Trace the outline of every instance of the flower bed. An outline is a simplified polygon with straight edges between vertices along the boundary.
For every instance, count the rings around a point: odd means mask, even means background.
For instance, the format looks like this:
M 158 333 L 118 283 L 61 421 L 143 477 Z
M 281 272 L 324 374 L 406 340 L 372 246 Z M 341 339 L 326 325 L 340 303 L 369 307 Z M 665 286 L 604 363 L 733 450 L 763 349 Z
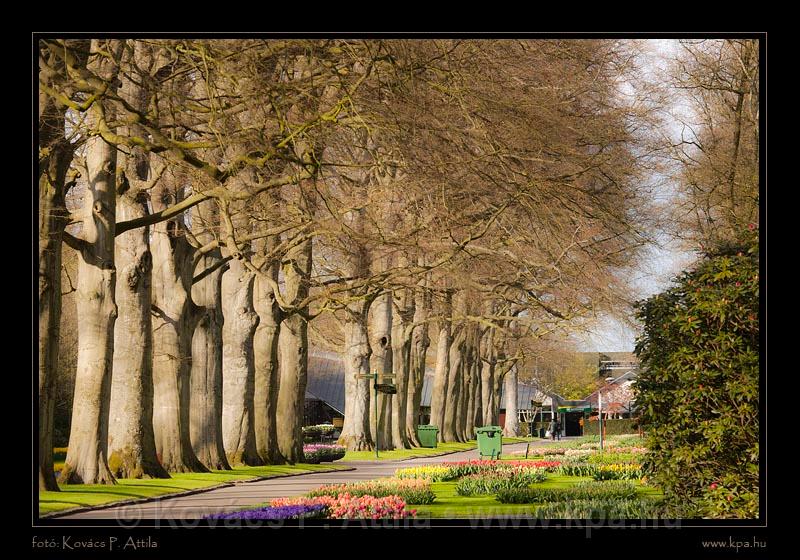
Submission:
M 343 493 L 336 496 L 325 495 L 321 496 L 284 499 L 275 499 L 270 502 L 273 507 L 312 506 L 324 507 L 325 515 L 332 519 L 402 519 L 416 516 L 416 509 L 407 510 L 405 501 L 398 495 L 378 497 L 368 495 L 360 496 L 354 496 L 348 493 Z
M 544 481 L 547 477 L 543 471 L 537 469 L 513 467 L 490 472 L 467 475 L 458 481 L 455 488 L 458 495 L 465 496 L 495 494 L 503 490 L 518 488 L 525 488 L 531 484 Z
M 563 463 L 558 469 L 558 474 L 565 476 L 589 477 L 594 475 L 597 470 L 597 466 L 588 464 L 582 460 L 581 462 L 571 463 Z
M 647 499 L 594 499 L 590 500 L 565 501 L 548 504 L 538 508 L 536 512 L 536 517 L 542 519 L 656 519 L 664 516 L 663 508 L 659 502 Z
M 596 453 L 596 451 L 592 449 L 585 449 L 580 448 L 576 449 L 568 449 L 564 452 L 565 457 L 587 457 L 592 455 Z
M 633 463 L 627 464 L 606 464 L 598 466 L 593 476 L 595 480 L 637 480 L 642 478 L 642 472 L 641 465 Z
M 628 464 L 639 463 L 639 458 L 632 453 L 610 452 L 601 453 L 595 454 L 587 458 L 587 461 L 591 464 Z
M 324 504 L 318 503 L 309 503 L 305 504 L 300 504 L 286 505 L 275 507 L 264 507 L 260 508 L 206 516 L 205 519 L 238 519 L 261 520 L 283 520 L 304 519 L 321 518 L 326 516 L 327 512 L 327 508 Z
M 642 454 L 647 453 L 648 449 L 644 447 L 630 446 L 622 446 L 618 447 L 607 447 L 606 450 L 607 453 L 619 453 Z
M 497 500 L 502 503 L 520 504 L 531 503 L 544 503 L 564 501 L 568 500 L 611 499 L 633 499 L 636 495 L 636 487 L 632 482 L 613 481 L 607 482 L 583 482 L 567 488 L 511 488 L 500 491 L 497 495 Z
M 303 446 L 304 462 L 313 464 L 317 464 L 321 462 L 330 462 L 341 459 L 345 456 L 346 451 L 345 447 L 337 445 L 315 444 L 306 444 Z
M 564 455 L 568 448 L 562 447 L 558 448 L 550 447 L 543 447 L 535 450 L 537 455 L 545 456 L 560 455 Z
M 397 469 L 394 476 L 399 479 L 422 479 L 434 482 L 439 482 L 452 480 L 455 478 L 450 467 L 429 465 L 429 466 L 416 467 Z
M 395 477 L 401 479 L 422 479 L 434 482 L 449 481 L 469 475 L 490 473 L 510 469 L 548 471 L 554 472 L 560 465 L 561 461 L 533 460 L 501 461 L 487 461 L 446 462 L 439 465 L 433 465 L 399 469 L 395 471 Z
M 430 486 L 430 481 L 422 479 L 396 479 L 390 478 L 370 481 L 356 482 L 346 484 L 322 486 L 308 493 L 308 497 L 327 496 L 335 497 L 345 494 L 355 497 L 366 496 L 379 497 L 398 496 L 403 499 L 406 504 L 432 504 L 436 497 Z
M 513 467 L 530 468 L 543 470 L 549 472 L 555 472 L 561 464 L 561 460 L 556 461 L 554 460 L 522 460 L 518 461 L 507 461 L 497 462 L 499 467 L 509 466 Z
M 495 467 L 498 461 L 486 460 L 470 460 L 472 461 L 449 462 L 442 463 L 441 466 L 451 469 L 451 476 L 450 480 L 477 473 L 489 471 Z

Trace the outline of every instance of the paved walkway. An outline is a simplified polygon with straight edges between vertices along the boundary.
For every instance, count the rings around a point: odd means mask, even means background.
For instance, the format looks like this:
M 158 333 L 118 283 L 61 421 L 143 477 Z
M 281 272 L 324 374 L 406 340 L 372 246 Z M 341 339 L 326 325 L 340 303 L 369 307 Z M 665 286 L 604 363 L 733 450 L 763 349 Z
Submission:
M 355 468 L 349 471 L 317 473 L 240 483 L 201 493 L 164 499 L 145 503 L 124 505 L 62 516 L 58 519 L 88 519 L 125 520 L 127 524 L 144 519 L 197 519 L 210 514 L 239 509 L 247 506 L 261 504 L 274 498 L 298 496 L 322 485 L 367 480 L 389 476 L 398 468 L 440 463 L 447 461 L 460 461 L 478 458 L 477 449 L 434 457 L 424 457 L 395 461 L 357 461 L 336 463 Z M 503 454 L 524 453 L 526 443 L 503 445 Z M 531 441 L 531 447 L 546 444 L 548 440 Z

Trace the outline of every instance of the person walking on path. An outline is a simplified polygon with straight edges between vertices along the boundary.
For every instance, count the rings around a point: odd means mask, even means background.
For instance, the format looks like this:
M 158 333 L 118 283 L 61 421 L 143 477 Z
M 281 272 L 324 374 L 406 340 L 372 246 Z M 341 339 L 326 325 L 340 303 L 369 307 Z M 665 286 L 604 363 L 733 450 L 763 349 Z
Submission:
M 550 432 L 552 441 L 555 441 L 558 428 L 558 422 L 554 417 L 551 421 L 550 426 Z
M 561 423 L 558 419 L 555 422 L 555 432 L 554 432 L 559 442 L 561 439 Z

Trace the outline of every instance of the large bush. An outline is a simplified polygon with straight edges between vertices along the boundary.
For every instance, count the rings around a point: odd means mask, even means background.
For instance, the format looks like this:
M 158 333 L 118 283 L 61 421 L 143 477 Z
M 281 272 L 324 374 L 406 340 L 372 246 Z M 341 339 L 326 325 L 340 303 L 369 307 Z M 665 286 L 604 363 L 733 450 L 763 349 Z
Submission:
M 719 249 L 705 257 L 696 268 L 681 275 L 672 288 L 639 304 L 638 316 L 645 329 L 637 343 L 636 352 L 641 361 L 641 370 L 636 387 L 638 405 L 651 452 L 645 458 L 645 466 L 673 507 L 680 507 L 686 515 L 710 517 L 756 517 L 758 509 L 759 407 L 759 257 L 757 231 L 752 231 L 737 245 Z

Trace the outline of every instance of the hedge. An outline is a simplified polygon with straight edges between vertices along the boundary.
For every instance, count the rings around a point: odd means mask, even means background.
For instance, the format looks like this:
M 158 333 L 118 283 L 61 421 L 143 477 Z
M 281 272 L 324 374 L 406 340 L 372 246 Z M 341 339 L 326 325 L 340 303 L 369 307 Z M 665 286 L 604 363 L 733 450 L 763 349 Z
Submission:
M 605 435 L 614 435 L 633 434 L 638 433 L 638 424 L 636 419 L 609 419 L 602 422 L 605 428 Z M 599 421 L 584 422 L 584 435 L 599 435 Z

